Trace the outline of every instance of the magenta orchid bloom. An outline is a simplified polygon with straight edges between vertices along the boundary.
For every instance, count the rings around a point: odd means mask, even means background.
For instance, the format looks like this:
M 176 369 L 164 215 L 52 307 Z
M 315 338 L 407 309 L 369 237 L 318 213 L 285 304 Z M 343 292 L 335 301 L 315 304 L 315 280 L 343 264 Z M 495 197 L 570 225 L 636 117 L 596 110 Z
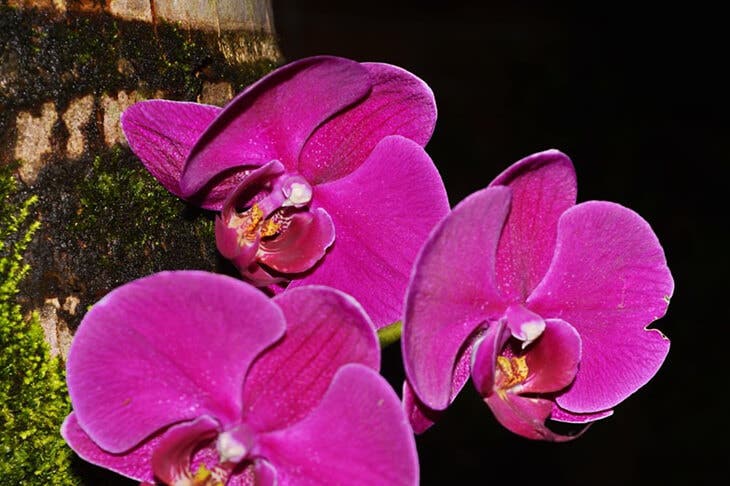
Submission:
M 362 309 L 349 295 L 321 286 L 301 287 L 271 299 L 245 282 L 221 275 L 194 271 L 163 272 L 127 284 L 109 293 L 87 313 L 73 341 L 67 364 L 68 387 L 74 411 L 67 417 L 61 432 L 68 443 L 83 459 L 142 482 L 181 485 L 418 484 L 418 463 L 412 431 L 393 390 L 378 374 L 380 353 L 373 325 Z
M 674 284 L 661 247 L 649 224 L 631 210 L 611 202 L 591 201 L 575 205 L 576 187 L 574 167 L 565 154 L 552 150 L 529 156 L 506 170 L 485 189 L 468 196 L 434 230 L 418 257 L 407 293 L 402 345 L 407 380 L 403 401 L 416 432 L 426 430 L 455 397 L 470 376 L 494 415 L 506 428 L 527 438 L 561 441 L 574 437 L 555 433 L 546 426 L 546 420 L 586 424 L 610 415 L 613 408 L 650 380 L 659 369 L 669 350 L 669 341 L 659 331 L 645 327 L 665 314 Z
M 363 306 L 379 328 L 399 319 L 410 270 L 417 254 L 432 227 L 449 211 L 446 193 L 437 170 L 423 148 L 433 132 L 437 113 L 432 93 L 424 82 L 402 69 L 387 64 L 359 63 L 341 58 L 323 56 L 304 59 L 279 68 L 242 92 L 222 110 L 213 106 L 153 99 L 132 105 L 122 116 L 122 127 L 133 151 L 138 155 L 150 172 L 171 192 L 202 207 L 222 211 L 216 222 L 217 247 L 251 284 L 277 290 L 312 284 L 328 285 L 354 296 Z

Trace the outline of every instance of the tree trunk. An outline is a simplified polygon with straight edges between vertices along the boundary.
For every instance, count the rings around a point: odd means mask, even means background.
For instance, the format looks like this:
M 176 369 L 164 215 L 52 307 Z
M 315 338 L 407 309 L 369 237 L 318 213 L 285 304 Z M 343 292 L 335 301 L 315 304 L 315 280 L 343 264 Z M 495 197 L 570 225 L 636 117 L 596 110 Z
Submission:
M 24 256 L 32 268 L 21 284 L 20 298 L 25 312 L 38 311 L 47 341 L 54 352 L 65 356 L 73 332 L 85 310 L 109 290 L 129 280 L 161 270 L 186 268 L 227 271 L 215 250 L 211 214 L 188 206 L 165 191 L 143 168 L 127 147 L 118 122 L 121 112 L 135 101 L 155 97 L 223 105 L 237 92 L 281 62 L 275 41 L 270 0 L 0 0 L 0 145 L 0 165 L 14 164 L 15 173 L 22 183 L 18 201 L 36 194 L 40 201 L 35 207 L 41 225 Z

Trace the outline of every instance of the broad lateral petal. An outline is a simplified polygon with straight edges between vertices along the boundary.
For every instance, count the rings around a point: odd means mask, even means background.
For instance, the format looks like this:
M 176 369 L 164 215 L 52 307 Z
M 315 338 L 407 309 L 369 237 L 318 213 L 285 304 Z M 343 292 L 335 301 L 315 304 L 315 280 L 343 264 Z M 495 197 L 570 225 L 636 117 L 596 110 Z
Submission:
M 258 431 L 268 431 L 283 428 L 306 416 L 320 401 L 337 370 L 347 363 L 359 363 L 378 371 L 380 363 L 380 349 L 372 323 L 358 303 L 344 293 L 327 287 L 311 286 L 289 290 L 276 296 L 273 301 L 282 309 L 287 322 L 286 336 L 259 358 L 251 368 L 246 380 L 244 390 L 244 416 L 247 423 Z
M 548 150 L 527 157 L 514 164 L 497 177 L 489 186 L 509 186 L 512 191 L 511 209 L 501 236 L 497 253 L 496 272 L 500 291 L 507 297 L 515 301 L 523 301 L 537 285 L 547 271 L 554 252 L 558 219 L 563 212 L 576 203 L 577 184 L 573 164 L 566 155 L 556 150 Z
M 362 365 L 352 364 L 343 367 L 338 371 L 320 404 L 304 419 L 288 428 L 259 436 L 261 451 L 276 469 L 278 484 L 283 486 L 326 484 L 369 485 L 377 484 L 400 485 L 416 485 L 418 481 L 418 462 L 414 436 L 395 394 L 386 381 L 373 370 Z
M 436 120 L 436 106 L 432 91 L 422 80 L 401 68 L 387 64 L 373 63 L 362 63 L 368 72 L 372 85 L 372 91 L 357 104 L 343 111 L 319 127 L 306 142 L 300 156 L 299 171 L 314 184 L 322 183 L 344 177 L 362 164 L 380 140 L 386 136 L 400 135 L 410 139 L 424 147 L 432 135 Z
M 262 240 L 259 261 L 276 271 L 286 273 L 299 273 L 310 269 L 324 256 L 326 251 L 334 242 L 336 235 L 334 224 L 326 211 L 321 208 L 317 208 L 312 211 L 299 213 L 293 215 L 288 227 L 280 236 L 270 240 Z
M 525 354 L 529 375 L 525 382 L 521 384 L 520 393 L 547 393 L 559 391 L 572 383 L 578 370 L 581 360 L 581 340 L 579 334 L 570 324 L 558 319 L 547 319 L 545 331 L 528 349 Z
M 233 99 L 199 139 L 186 163 L 180 187 L 185 195 L 190 196 L 198 192 L 216 176 L 229 169 L 249 164 L 259 165 L 275 159 L 280 160 L 288 170 L 296 170 L 299 154 L 305 142 L 317 126 L 336 113 L 363 98 L 370 91 L 370 82 L 366 69 L 356 62 L 338 57 L 321 56 L 303 59 L 289 64 L 272 72 Z
M 149 435 L 167 425 L 207 414 L 217 418 L 225 425 L 240 418 L 242 382 L 251 362 L 282 335 L 285 325 L 282 313 L 262 292 L 247 284 L 226 276 L 196 271 L 161 272 L 130 283 L 114 290 L 92 307 L 85 317 L 72 343 L 67 366 L 67 381 L 73 407 L 79 424 L 100 447 L 112 453 L 127 451 Z
M 196 141 L 221 111 L 219 107 L 188 102 L 180 102 L 164 100 L 149 100 L 136 103 L 123 112 L 120 123 L 131 149 L 141 160 L 149 172 L 168 190 L 179 197 L 184 197 L 179 185 L 185 161 Z
M 78 424 L 75 414 L 71 413 L 65 420 L 61 429 L 61 435 L 78 456 L 88 462 L 115 472 L 135 480 L 142 482 L 154 483 L 154 479 L 151 459 L 153 451 L 159 442 L 160 436 L 154 437 L 142 443 L 131 450 L 116 454 L 105 451 L 98 446 Z
M 506 428 L 514 433 L 530 439 L 557 442 L 564 442 L 577 438 L 580 434 L 569 436 L 555 433 L 546 427 L 545 422 L 550 415 L 553 405 L 551 401 L 546 399 L 527 397 L 509 393 L 502 395 L 496 393 L 484 399 L 498 421 Z
M 655 374 L 665 358 L 669 348 L 669 341 L 657 330 L 644 330 L 648 324 L 664 315 L 673 290 L 673 281 L 660 244 L 647 222 L 631 210 L 614 203 L 593 201 L 570 208 L 560 219 L 555 257 L 545 277 L 528 300 L 528 307 L 544 316 L 554 316 L 569 322 L 582 336 L 582 359 L 579 371 L 571 388 L 557 399 L 558 405 L 572 412 L 587 413 L 612 408 L 642 386 Z
M 342 179 L 314 187 L 313 201 L 330 215 L 335 225 L 335 241 L 325 257 L 312 274 L 291 283 L 289 287 L 312 284 L 328 285 L 339 289 L 353 296 L 366 310 L 378 329 L 402 318 L 402 306 L 409 275 L 417 254 L 432 228 L 448 211 L 448 203 L 444 186 L 434 165 L 421 146 L 410 140 L 396 135 L 382 140 L 359 169 Z
M 457 205 L 451 213 L 438 224 L 423 247 L 416 261 L 406 297 L 402 344 L 405 371 L 409 382 L 420 399 L 430 408 L 441 410 L 448 406 L 455 367 L 460 351 L 477 327 L 501 314 L 505 306 L 494 281 L 494 265 L 496 249 L 501 229 L 509 208 L 510 188 L 495 187 L 478 191 Z

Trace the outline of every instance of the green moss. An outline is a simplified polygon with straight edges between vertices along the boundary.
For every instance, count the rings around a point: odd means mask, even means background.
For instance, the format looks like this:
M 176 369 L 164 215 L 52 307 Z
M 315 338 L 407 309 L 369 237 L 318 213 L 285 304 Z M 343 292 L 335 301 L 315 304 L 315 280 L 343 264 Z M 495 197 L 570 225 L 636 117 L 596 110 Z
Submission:
M 30 212 L 38 198 L 31 197 L 18 204 L 11 201 L 16 186 L 8 168 L 4 167 L 0 173 L 0 455 L 0 476 L 3 484 L 34 485 L 72 485 L 80 483 L 71 470 L 72 453 L 59 434 L 61 423 L 70 410 L 62 364 L 56 359 L 51 359 L 36 314 L 25 320 L 16 301 L 19 284 L 30 268 L 22 261 L 22 255 L 39 226 L 39 221 L 30 222 Z
M 190 206 L 169 192 L 149 174 L 129 150 L 116 147 L 94 157 L 90 168 L 84 177 L 76 178 L 76 186 L 72 192 L 79 197 L 78 205 L 71 218 L 70 231 L 88 254 L 94 255 L 87 265 L 83 262 L 75 271 L 100 274 L 108 284 L 115 286 L 135 278 L 162 270 L 180 268 L 210 268 L 216 261 L 213 214 Z M 132 274 L 123 270 L 132 270 Z
M 220 40 L 216 33 L 183 29 L 175 24 L 160 22 L 152 30 L 146 22 L 123 20 L 105 13 L 85 14 L 71 11 L 60 20 L 40 10 L 10 8 L 0 4 L 0 77 L 6 80 L 7 85 L 0 93 L 0 104 L 7 110 L 32 109 L 48 99 L 56 100 L 61 110 L 72 98 L 92 93 L 99 95 L 124 89 L 137 89 L 150 94 L 162 89 L 170 99 L 194 100 L 201 91 L 203 81 L 230 81 L 238 91 L 275 67 L 274 58 L 242 63 L 233 63 L 225 59 L 219 47 Z M 273 36 L 262 33 L 247 32 L 227 36 L 240 36 L 235 44 L 243 52 L 256 53 L 263 44 L 274 44 Z M 7 120 L 0 118 L 0 132 Z
M 98 233 L 103 231 L 108 241 L 114 242 L 118 250 L 127 255 L 147 256 L 152 252 L 165 247 L 167 230 L 179 224 L 180 213 L 185 209 L 184 203 L 170 193 L 143 168 L 137 163 L 131 165 L 126 163 L 123 149 L 117 147 L 104 154 L 94 157 L 90 174 L 79 185 L 80 205 L 72 225 L 82 234 Z M 212 219 L 203 220 L 194 229 L 196 234 L 205 238 L 214 238 Z M 102 264 L 107 259 L 102 253 Z

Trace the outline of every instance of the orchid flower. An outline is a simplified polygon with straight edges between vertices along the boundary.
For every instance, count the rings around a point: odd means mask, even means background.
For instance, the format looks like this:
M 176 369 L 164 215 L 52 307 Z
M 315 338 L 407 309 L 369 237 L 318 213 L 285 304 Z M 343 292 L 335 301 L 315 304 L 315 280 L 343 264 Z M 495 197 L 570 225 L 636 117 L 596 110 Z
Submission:
M 145 483 L 161 482 L 177 486 L 273 484 L 394 484 L 413 485 L 418 483 L 418 464 L 413 434 L 394 391 L 378 374 L 380 355 L 373 324 L 354 299 L 336 290 L 318 286 L 300 287 L 271 299 L 247 283 L 225 276 L 197 271 L 162 272 L 118 287 L 91 308 L 82 322 L 72 344 L 67 364 L 67 380 L 73 408 L 61 430 L 69 445 L 85 460 Z
M 232 262 L 248 282 L 277 292 L 286 287 L 315 284 L 332 286 L 357 298 L 380 329 L 400 318 L 405 290 L 414 259 L 433 226 L 448 212 L 448 202 L 440 176 L 423 148 L 434 130 L 436 110 L 432 92 L 424 82 L 400 68 L 385 64 L 356 62 L 341 58 L 322 56 L 300 60 L 277 69 L 238 95 L 224 109 L 193 103 L 153 100 L 137 103 L 124 112 L 121 124 L 131 148 L 149 170 L 169 191 L 204 208 L 222 211 L 216 221 L 216 243 L 221 254 Z
M 404 403 L 416 432 L 426 430 L 455 397 L 469 377 L 499 422 L 510 430 L 527 438 L 562 441 L 574 436 L 557 434 L 546 426 L 547 419 L 584 425 L 612 414 L 612 409 L 654 377 L 669 351 L 669 341 L 658 330 L 645 328 L 665 313 L 674 287 L 662 248 L 648 223 L 633 211 L 612 202 L 590 201 L 575 205 L 576 187 L 574 167 L 566 155 L 552 150 L 529 156 L 506 170 L 486 188 L 467 197 L 434 229 L 416 262 L 407 293 L 402 345 L 406 374 Z

